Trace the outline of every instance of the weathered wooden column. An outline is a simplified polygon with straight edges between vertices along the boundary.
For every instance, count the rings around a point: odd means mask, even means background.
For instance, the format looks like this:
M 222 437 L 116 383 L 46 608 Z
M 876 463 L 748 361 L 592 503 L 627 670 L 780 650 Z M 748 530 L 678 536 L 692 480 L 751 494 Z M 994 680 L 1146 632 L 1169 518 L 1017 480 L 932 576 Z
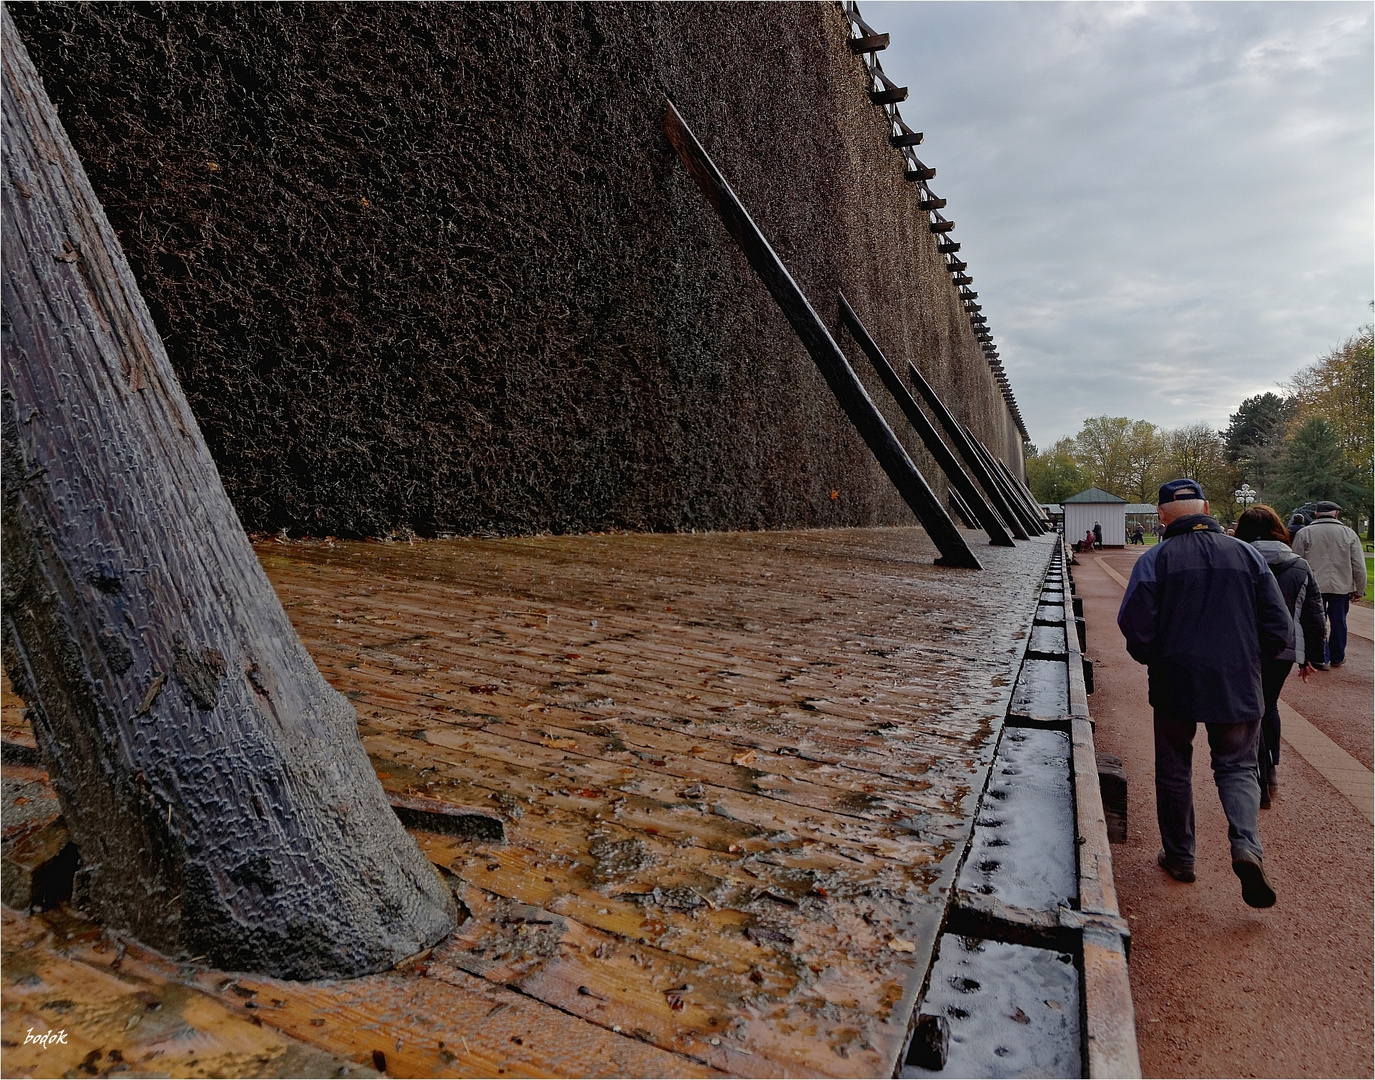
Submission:
M 453 926 L 453 898 L 391 811 L 358 738 L 353 708 L 325 682 L 300 643 L 245 536 L 118 243 L 6 10 L 3 17 L 3 385 L 0 402 L 3 455 L 3 648 L 5 669 L 30 707 L 36 738 L 81 857 L 82 902 L 98 919 L 172 955 L 203 958 L 215 966 L 303 979 L 379 971 L 441 939 Z

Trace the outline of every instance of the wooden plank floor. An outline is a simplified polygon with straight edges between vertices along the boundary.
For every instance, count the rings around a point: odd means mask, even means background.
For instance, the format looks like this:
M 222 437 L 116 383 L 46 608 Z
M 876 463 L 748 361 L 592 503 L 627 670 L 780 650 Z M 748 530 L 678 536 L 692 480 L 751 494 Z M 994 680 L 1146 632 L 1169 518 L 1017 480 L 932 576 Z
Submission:
M 447 872 L 470 917 L 455 937 L 403 972 L 352 983 L 284 984 L 238 979 L 284 1006 L 257 1015 L 306 1043 L 362 1063 L 382 1033 L 392 1028 L 409 1075 L 690 1075 L 718 1070 L 739 1075 L 891 1075 L 930 955 L 1032 619 L 1050 541 L 979 549 L 983 573 L 932 567 L 933 548 L 918 529 L 873 529 L 740 534 L 587 536 L 378 544 L 266 543 L 258 553 L 298 632 L 328 679 L 354 701 L 361 734 L 385 787 L 394 795 L 481 808 L 504 819 L 501 842 L 412 830 L 433 861 Z M 214 994 L 216 975 L 203 972 L 195 985 Z

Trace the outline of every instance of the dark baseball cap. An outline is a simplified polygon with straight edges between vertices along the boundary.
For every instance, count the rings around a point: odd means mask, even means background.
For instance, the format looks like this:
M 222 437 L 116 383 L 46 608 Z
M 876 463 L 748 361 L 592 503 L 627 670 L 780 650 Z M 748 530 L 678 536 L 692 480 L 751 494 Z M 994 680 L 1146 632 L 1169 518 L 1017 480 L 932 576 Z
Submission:
M 1205 498 L 1200 485 L 1195 480 L 1182 478 L 1169 481 L 1161 486 L 1158 493 L 1158 505 L 1183 500 L 1201 500 Z
M 1320 501 L 1314 507 L 1314 513 L 1326 513 L 1339 512 L 1343 509 L 1337 503 L 1330 501 Z

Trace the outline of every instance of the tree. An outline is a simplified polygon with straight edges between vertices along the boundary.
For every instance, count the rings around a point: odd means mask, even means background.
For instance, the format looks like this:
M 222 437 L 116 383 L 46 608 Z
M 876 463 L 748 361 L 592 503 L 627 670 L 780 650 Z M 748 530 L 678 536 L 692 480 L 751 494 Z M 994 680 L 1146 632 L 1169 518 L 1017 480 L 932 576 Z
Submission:
M 1359 479 L 1359 492 L 1347 496 L 1342 506 L 1353 515 L 1369 514 L 1372 508 L 1372 481 L 1375 477 L 1372 467 L 1372 417 L 1375 413 L 1375 328 L 1367 325 L 1338 347 L 1295 375 L 1289 385 L 1294 401 L 1294 423 L 1300 428 L 1312 419 L 1322 419 L 1328 424 L 1345 462 Z
M 1038 453 L 1035 447 L 1028 444 L 1026 467 L 1029 485 L 1038 501 L 1045 503 L 1058 503 L 1090 486 L 1074 457 L 1074 439 L 1062 438 L 1044 453 Z
M 1167 439 L 1156 426 L 1145 421 L 1133 421 L 1127 431 L 1126 446 L 1128 457 L 1128 470 L 1121 490 L 1114 489 L 1116 494 L 1132 497 L 1138 503 L 1153 502 L 1160 483 L 1159 475 L 1167 450 Z
M 1232 520 L 1236 515 L 1238 507 L 1233 494 L 1241 481 L 1235 467 L 1227 461 L 1225 441 L 1222 434 L 1200 422 L 1167 432 L 1160 481 L 1187 476 L 1198 481 L 1208 499 L 1212 513 L 1221 520 Z
M 1366 505 L 1370 497 L 1368 480 L 1361 475 L 1359 468 L 1348 459 L 1336 429 L 1324 419 L 1315 417 L 1302 423 L 1292 437 L 1279 466 L 1275 484 L 1276 496 L 1285 512 L 1301 504 L 1327 500 L 1338 502 L 1349 512 L 1353 507 Z
M 1295 415 L 1296 400 L 1283 398 L 1272 391 L 1245 399 L 1229 418 L 1229 426 L 1223 433 L 1226 449 L 1226 459 L 1237 467 L 1243 479 L 1259 491 L 1263 498 L 1268 497 L 1278 464 L 1283 455 L 1287 427 Z
M 323 680 L 291 627 L 245 536 L 116 238 L 4 9 L 3 110 L 3 391 L 0 395 L 0 445 L 3 449 L 3 657 L 5 669 L 30 708 L 35 734 L 80 856 L 85 906 L 103 921 L 175 956 L 202 956 L 215 966 L 295 978 L 349 976 L 380 970 L 442 938 L 453 927 L 453 898 L 393 814 L 358 738 L 352 706 Z
M 1133 421 L 1125 417 L 1100 416 L 1086 419 L 1074 442 L 1074 456 L 1089 483 L 1114 494 L 1130 489 L 1132 466 L 1131 434 Z

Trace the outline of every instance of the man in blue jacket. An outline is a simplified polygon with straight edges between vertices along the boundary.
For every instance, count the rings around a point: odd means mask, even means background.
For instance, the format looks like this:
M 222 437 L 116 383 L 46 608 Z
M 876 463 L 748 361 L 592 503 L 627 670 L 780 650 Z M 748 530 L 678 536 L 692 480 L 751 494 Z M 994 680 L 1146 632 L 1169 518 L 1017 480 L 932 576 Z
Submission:
M 1195 834 L 1192 783 L 1192 746 L 1197 723 L 1206 723 L 1215 780 L 1228 821 L 1233 868 L 1241 882 L 1244 902 L 1253 907 L 1270 907 L 1277 897 L 1264 872 L 1259 834 L 1258 734 L 1264 709 L 1260 664 L 1292 646 L 1291 621 L 1275 579 L 1257 549 L 1226 535 L 1210 515 L 1200 484 L 1181 478 L 1162 485 L 1158 496 L 1160 520 L 1166 527 L 1162 541 L 1136 561 L 1117 619 L 1132 658 L 1148 666 L 1149 699 L 1154 711 L 1157 813 L 1163 847 L 1157 862 L 1177 881 L 1194 882 Z

